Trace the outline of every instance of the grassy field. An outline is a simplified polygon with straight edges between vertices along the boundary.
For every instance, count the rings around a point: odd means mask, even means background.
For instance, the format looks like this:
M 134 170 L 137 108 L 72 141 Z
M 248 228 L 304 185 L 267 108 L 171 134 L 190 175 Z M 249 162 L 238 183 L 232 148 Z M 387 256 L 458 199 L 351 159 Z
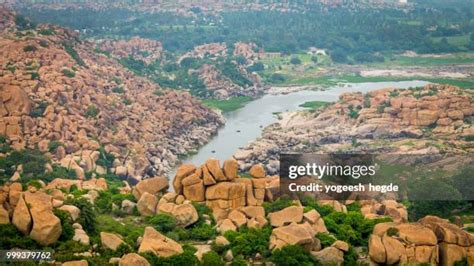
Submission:
M 219 109 L 223 112 L 230 112 L 238 109 L 242 107 L 248 102 L 254 99 L 251 98 L 253 97 L 244 96 L 240 96 L 238 97 L 234 97 L 227 100 L 224 100 L 206 99 L 201 102 L 206 106 L 210 108 Z
M 474 64 L 474 54 L 470 53 L 458 53 L 440 57 L 415 57 L 397 56 L 392 60 L 388 59 L 384 64 L 389 65 L 400 65 L 423 66 L 435 66 L 439 65 L 462 64 Z

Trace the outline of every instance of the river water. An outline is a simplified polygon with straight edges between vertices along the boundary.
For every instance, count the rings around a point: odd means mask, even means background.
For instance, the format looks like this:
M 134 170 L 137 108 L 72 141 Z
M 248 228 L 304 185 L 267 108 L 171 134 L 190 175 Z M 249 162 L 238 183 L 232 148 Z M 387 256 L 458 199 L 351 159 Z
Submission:
M 266 95 L 247 104 L 242 108 L 225 114 L 226 121 L 225 125 L 219 129 L 218 134 L 211 139 L 208 143 L 199 149 L 197 154 L 189 156 L 183 160 L 183 163 L 190 163 L 198 166 L 202 164 L 209 158 L 216 158 L 222 161 L 232 157 L 233 154 L 241 147 L 246 145 L 260 136 L 263 128 L 278 121 L 274 113 L 299 110 L 304 109 L 298 105 L 308 101 L 325 101 L 332 102 L 336 101 L 341 93 L 358 91 L 363 93 L 373 90 L 391 87 L 404 88 L 423 86 L 429 82 L 417 81 L 387 82 L 359 83 L 336 86 L 323 91 L 315 91 L 309 90 L 296 92 L 284 95 Z M 170 176 L 174 176 L 174 170 Z

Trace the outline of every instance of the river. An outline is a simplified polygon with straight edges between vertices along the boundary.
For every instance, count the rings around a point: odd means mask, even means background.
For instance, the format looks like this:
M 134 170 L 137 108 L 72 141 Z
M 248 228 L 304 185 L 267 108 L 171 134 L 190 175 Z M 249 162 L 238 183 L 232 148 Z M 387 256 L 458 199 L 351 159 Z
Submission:
M 274 113 L 292 111 L 304 109 L 298 105 L 308 101 L 325 101 L 332 102 L 336 101 L 341 93 L 358 91 L 363 93 L 373 90 L 390 87 L 405 88 L 423 86 L 429 82 L 417 81 L 385 82 L 359 83 L 343 85 L 329 88 L 323 91 L 317 91 L 309 90 L 296 92 L 284 95 L 267 95 L 250 102 L 240 109 L 225 114 L 226 121 L 225 126 L 221 127 L 216 135 L 207 144 L 200 148 L 196 154 L 189 156 L 183 160 L 183 163 L 190 163 L 196 165 L 201 165 L 208 159 L 214 157 L 222 161 L 232 157 L 233 154 L 240 148 L 259 137 L 264 127 L 278 121 Z M 174 172 L 169 176 L 172 177 Z

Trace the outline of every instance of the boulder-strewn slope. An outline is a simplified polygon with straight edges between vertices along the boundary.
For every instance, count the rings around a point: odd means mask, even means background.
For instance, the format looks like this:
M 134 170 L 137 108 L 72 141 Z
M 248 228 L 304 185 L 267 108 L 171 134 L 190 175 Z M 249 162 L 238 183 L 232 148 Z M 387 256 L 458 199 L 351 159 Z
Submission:
M 93 52 L 93 44 L 80 40 L 77 33 L 61 28 L 48 25 L 41 25 L 33 28 L 28 25 L 15 25 L 15 15 L 3 9 L 0 24 L 0 44 L 2 48 L 0 54 L 0 135 L 6 135 L 15 149 L 38 147 L 45 152 L 52 141 L 63 143 L 55 155 L 58 161 L 62 160 L 66 155 L 97 150 L 101 144 L 118 159 L 115 167 L 119 166 L 128 168 L 127 176 L 141 176 L 162 173 L 177 161 L 177 155 L 203 144 L 222 122 L 221 117 L 203 106 L 187 93 L 163 90 L 153 83 L 126 70 L 114 60 Z
M 380 152 L 397 152 L 409 153 L 414 152 L 418 154 L 444 152 L 472 152 L 474 147 L 472 140 L 474 133 L 473 121 L 474 103 L 472 90 L 463 90 L 456 87 L 444 85 L 428 85 L 422 88 L 415 88 L 406 90 L 388 89 L 373 91 L 366 94 L 358 93 L 348 93 L 341 95 L 339 101 L 330 105 L 326 108 L 313 111 L 305 111 L 286 113 L 282 114 L 279 122 L 269 126 L 265 129 L 262 137 L 237 152 L 235 156 L 242 170 L 246 170 L 253 164 L 257 162 L 264 164 L 270 173 L 276 173 L 279 168 L 278 157 L 280 152 L 312 152 L 316 151 L 329 152 L 339 151 Z

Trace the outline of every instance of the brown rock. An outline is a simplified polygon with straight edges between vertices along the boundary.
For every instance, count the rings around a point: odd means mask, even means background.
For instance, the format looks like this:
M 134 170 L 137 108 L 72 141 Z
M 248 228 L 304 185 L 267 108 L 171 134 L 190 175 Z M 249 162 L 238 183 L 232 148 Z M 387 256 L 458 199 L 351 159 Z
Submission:
M 70 261 L 62 263 L 61 266 L 87 266 L 89 265 L 87 260 L 78 260 L 76 261 Z
M 455 262 L 460 261 L 466 257 L 466 253 L 463 247 L 458 246 L 458 245 L 446 243 L 443 242 L 439 244 L 440 260 L 440 265 L 445 266 L 450 266 L 454 265 Z
M 10 223 L 10 219 L 8 211 L 4 208 L 2 204 L 0 202 L 0 224 L 8 224 Z
M 149 178 L 141 181 L 137 183 L 133 190 L 133 194 L 137 200 L 139 200 L 144 192 L 148 192 L 149 194 L 153 194 L 153 195 L 166 190 L 167 188 L 168 190 L 169 183 L 167 178 L 165 177 L 155 177 L 153 178 Z
M 152 252 L 156 255 L 163 257 L 167 257 L 178 254 L 182 254 L 183 250 L 180 244 L 173 240 L 164 236 L 151 227 L 146 227 L 145 230 L 144 235 L 139 248 L 138 253 Z
M 144 216 L 150 216 L 155 214 L 156 212 L 156 207 L 158 203 L 158 202 L 157 198 L 153 195 L 147 192 L 144 192 L 141 197 L 139 201 L 137 203 L 137 208 L 139 213 Z
M 205 200 L 205 189 L 203 180 L 202 180 L 195 174 L 193 174 L 183 179 L 182 183 L 183 185 L 183 194 L 185 198 L 192 201 L 201 202 Z
M 205 165 L 202 166 L 203 177 L 203 181 L 205 186 L 208 186 L 213 185 L 217 183 L 215 179 L 214 179 Z
M 386 251 L 381 238 L 380 236 L 373 234 L 372 234 L 369 239 L 369 256 L 373 261 L 377 263 L 384 264 L 386 261 Z
M 129 253 L 121 257 L 119 262 L 119 266 L 150 266 L 150 264 L 146 259 L 139 255 L 135 253 Z
M 120 245 L 125 243 L 119 235 L 112 233 L 101 232 L 100 235 L 101 243 L 104 248 L 110 249 L 116 251 L 117 249 Z
M 227 180 L 232 180 L 236 178 L 237 178 L 238 170 L 238 162 L 234 159 L 229 159 L 225 161 L 224 160 L 223 170 L 224 174 L 227 178 Z
M 196 167 L 194 165 L 188 164 L 184 164 L 179 167 L 175 176 L 173 182 L 174 191 L 179 194 L 183 193 L 182 192 L 182 186 L 181 182 L 183 178 L 188 176 L 196 171 Z
M 233 210 L 229 213 L 228 218 L 229 219 L 239 228 L 247 223 L 247 219 L 245 215 L 241 212 L 237 210 Z
M 266 175 L 263 165 L 259 164 L 255 165 L 254 165 L 250 168 L 249 173 L 252 177 L 257 178 L 264 178 Z
M 334 247 L 328 247 L 320 251 L 312 252 L 311 251 L 311 255 L 315 258 L 323 265 L 341 265 L 344 261 L 344 255 L 342 251 Z
M 347 252 L 349 249 L 349 244 L 343 241 L 339 240 L 338 240 L 334 242 L 331 246 L 336 248 L 344 252 Z
M 171 214 L 173 216 L 174 216 L 177 221 L 178 225 L 185 227 L 186 227 L 193 224 L 198 221 L 199 217 L 197 212 L 195 208 L 192 204 L 186 203 L 185 204 L 179 205 L 176 206 Z
M 303 207 L 295 206 L 291 206 L 282 210 L 275 212 L 269 214 L 268 217 L 270 221 L 270 224 L 274 227 L 278 227 L 286 225 L 294 222 L 297 223 L 301 222 L 303 218 Z
M 207 168 L 213 177 L 217 182 L 226 181 L 227 179 L 222 170 L 220 167 L 220 163 L 219 160 L 215 159 L 208 159 L 205 164 Z
M 223 234 L 228 231 L 237 231 L 237 228 L 233 222 L 229 219 L 224 219 L 219 225 L 217 230 L 222 234 Z
M 12 222 L 16 227 L 16 228 L 24 234 L 27 235 L 29 234 L 32 226 L 32 219 L 24 198 L 24 197 L 21 196 L 14 210 L 13 215 Z
M 405 248 L 402 243 L 395 239 L 385 234 L 382 238 L 382 242 L 385 248 L 386 252 L 386 263 L 391 265 L 397 263 L 406 261 L 406 252 Z

